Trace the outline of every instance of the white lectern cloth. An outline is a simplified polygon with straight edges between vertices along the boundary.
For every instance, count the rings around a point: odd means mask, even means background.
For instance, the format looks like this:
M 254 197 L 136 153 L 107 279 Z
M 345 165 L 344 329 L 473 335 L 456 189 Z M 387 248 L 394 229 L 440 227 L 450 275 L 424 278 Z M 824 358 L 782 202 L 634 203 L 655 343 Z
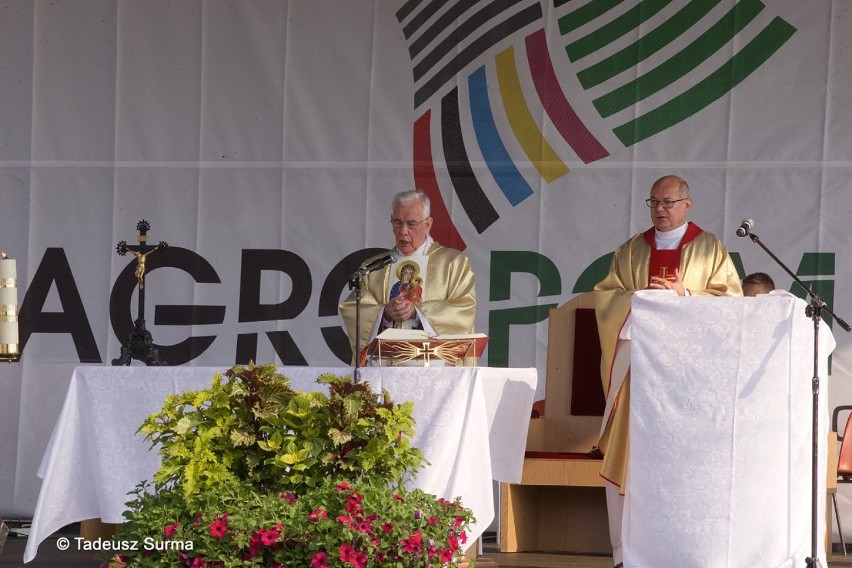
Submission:
M 639 291 L 632 303 L 631 446 L 623 528 L 625 568 L 759 567 L 764 568 L 803 566 L 812 553 L 812 453 L 814 325 L 805 313 L 806 302 L 786 293 L 749 298 L 683 297 Z M 820 565 L 827 566 L 824 552 L 827 412 L 826 401 L 827 358 L 834 347 L 834 338 L 824 323 L 819 328 L 820 421 L 817 524 Z

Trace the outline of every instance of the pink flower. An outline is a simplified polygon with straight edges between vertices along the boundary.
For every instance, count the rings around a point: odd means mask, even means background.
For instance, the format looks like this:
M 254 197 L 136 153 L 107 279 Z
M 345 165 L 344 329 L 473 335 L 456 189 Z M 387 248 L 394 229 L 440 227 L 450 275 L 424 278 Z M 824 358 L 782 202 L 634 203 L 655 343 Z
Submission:
M 249 549 L 248 551 L 249 557 L 255 557 L 261 554 L 262 550 L 262 543 L 261 538 L 259 532 L 252 535 L 249 541 Z
M 200 526 L 201 522 L 202 518 L 203 520 L 203 515 L 200 513 L 198 513 L 195 518 L 194 522 L 193 523 L 194 526 Z
M 434 525 L 438 523 L 440 519 L 436 516 L 430 516 L 427 521 L 428 525 Z
M 312 522 L 316 523 L 320 520 L 328 518 L 328 512 L 321 508 L 317 508 L 308 515 L 308 519 Z
M 218 517 L 217 520 L 210 524 L 209 533 L 211 537 L 218 538 L 223 538 L 228 529 L 228 516 L 229 515 L 225 514 Z
M 408 538 L 404 539 L 401 544 L 404 551 L 410 553 L 422 550 L 422 538 L 420 534 L 414 534 Z
M 449 549 L 441 549 L 439 553 L 439 557 L 440 561 L 444 563 L 448 563 L 453 560 L 454 552 Z
M 174 536 L 176 530 L 180 525 L 179 521 L 174 523 L 166 526 L 163 531 L 165 536 L 170 538 Z
M 341 562 L 347 562 L 353 565 L 357 568 L 366 568 L 367 556 L 362 552 L 355 549 L 348 543 L 344 543 L 339 549 Z
M 292 493 L 288 492 L 283 492 L 285 493 L 281 493 L 280 497 L 291 504 L 295 504 L 297 500 L 296 495 Z
M 262 530 L 258 531 L 260 536 L 261 541 L 265 546 L 269 547 L 273 545 L 277 541 L 280 536 L 280 531 L 275 529 L 270 529 L 266 530 Z
M 448 541 L 451 547 L 455 552 L 459 547 L 459 541 L 464 545 L 467 541 L 467 536 L 463 530 L 458 536 L 458 537 L 454 534 L 449 534 Z
M 461 526 L 464 522 L 464 518 L 458 516 L 454 518 L 454 526 L 457 527 Z
M 344 481 L 335 486 L 338 491 L 344 491 L 348 489 L 349 488 L 348 483 Z
M 459 543 L 458 539 L 455 534 L 450 534 L 448 537 L 448 542 L 452 550 L 454 551 L 458 550 L 459 546 Z
M 191 564 L 191 568 L 205 568 L 207 565 L 207 560 L 200 556 L 194 558 Z
M 392 532 L 393 532 L 394 527 L 393 523 L 388 522 L 384 522 L 386 523 L 383 523 L 381 529 L 384 533 L 388 534 Z
M 327 563 L 328 557 L 327 553 L 323 551 L 319 551 L 312 557 L 311 562 L 311 568 L 329 568 Z
M 339 547 L 340 559 L 343 562 L 351 562 L 355 560 L 357 555 L 357 551 L 348 543 L 344 543 Z
M 360 494 L 354 494 L 347 499 L 347 503 L 345 507 L 346 511 L 351 514 L 357 514 L 362 510 L 360 505 L 364 496 Z

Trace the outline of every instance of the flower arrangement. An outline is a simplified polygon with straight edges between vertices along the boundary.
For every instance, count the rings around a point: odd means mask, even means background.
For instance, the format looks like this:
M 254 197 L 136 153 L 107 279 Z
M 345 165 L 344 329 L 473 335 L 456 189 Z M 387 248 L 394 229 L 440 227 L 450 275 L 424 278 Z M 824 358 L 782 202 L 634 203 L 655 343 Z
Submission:
M 207 390 L 170 395 L 161 410 L 147 419 L 139 429 L 158 449 L 162 464 L 151 482 L 139 483 L 125 513 L 127 521 L 113 539 L 115 555 L 108 566 L 135 568 L 175 566 L 191 567 L 358 568 L 432 568 L 455 565 L 462 561 L 467 527 L 474 519 L 458 498 L 450 501 L 407 486 L 425 462 L 421 452 L 409 444 L 413 432 L 412 403 L 394 404 L 388 393 L 374 394 L 368 385 L 353 383 L 350 378 L 324 375 L 317 379 L 329 392 L 296 392 L 273 365 L 251 365 L 229 369 L 226 382 L 218 373 Z M 137 550 L 125 550 L 121 545 L 138 542 Z

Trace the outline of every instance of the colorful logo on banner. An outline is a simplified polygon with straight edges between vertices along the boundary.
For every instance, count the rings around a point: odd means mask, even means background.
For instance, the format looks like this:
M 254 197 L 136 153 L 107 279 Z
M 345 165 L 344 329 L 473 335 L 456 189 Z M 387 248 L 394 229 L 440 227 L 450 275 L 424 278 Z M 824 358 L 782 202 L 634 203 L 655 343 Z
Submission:
M 415 87 L 414 168 L 415 184 L 430 196 L 437 240 L 461 250 L 466 245 L 450 219 L 438 180 L 446 177 L 474 228 L 481 234 L 500 217 L 484 188 L 482 176 L 489 176 L 512 207 L 533 195 L 534 190 L 569 173 L 567 162 L 578 158 L 586 165 L 611 155 L 601 140 L 608 129 L 623 147 L 634 146 L 686 120 L 718 101 L 774 55 L 796 30 L 780 17 L 766 16 L 764 4 L 758 0 L 739 0 L 727 9 L 721 0 L 591 0 L 585 3 L 553 0 L 545 18 L 540 0 L 457 0 L 452 2 L 409 0 L 395 13 L 408 43 Z M 601 120 L 584 122 L 574 108 L 590 99 Z M 475 169 L 469 158 L 473 144 L 488 169 Z M 561 136 L 573 155 L 560 155 L 552 136 Z M 548 42 L 546 30 L 552 20 L 559 37 Z M 560 76 L 556 69 L 571 68 L 573 77 Z M 499 101 L 489 96 L 489 84 L 499 93 Z M 437 173 L 438 163 L 446 164 L 446 176 Z M 563 86 L 579 84 L 582 89 L 569 91 Z M 509 124 L 502 133 L 497 124 Z M 565 50 L 550 50 L 559 43 Z M 433 132 L 441 138 L 433 142 Z

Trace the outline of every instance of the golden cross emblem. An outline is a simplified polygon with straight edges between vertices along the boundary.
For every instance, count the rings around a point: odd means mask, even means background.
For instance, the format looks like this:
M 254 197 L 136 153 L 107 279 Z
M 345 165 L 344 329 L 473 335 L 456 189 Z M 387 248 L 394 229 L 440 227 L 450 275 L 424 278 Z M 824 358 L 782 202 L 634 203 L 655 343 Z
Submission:
M 660 266 L 660 272 L 659 277 L 666 280 L 673 281 L 675 280 L 675 276 L 673 274 L 669 274 L 668 271 L 668 267 L 664 266 Z

